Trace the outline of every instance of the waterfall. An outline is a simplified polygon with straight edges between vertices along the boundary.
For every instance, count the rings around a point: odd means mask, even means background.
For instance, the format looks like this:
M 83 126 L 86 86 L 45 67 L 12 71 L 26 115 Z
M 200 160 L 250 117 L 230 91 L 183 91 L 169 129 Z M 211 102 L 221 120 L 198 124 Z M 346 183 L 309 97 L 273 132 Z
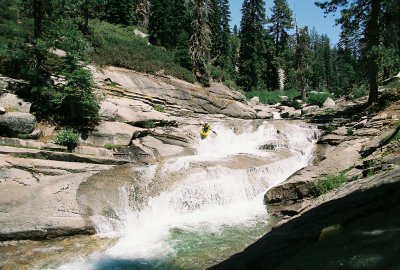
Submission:
M 217 123 L 213 128 L 219 133 L 204 140 L 200 140 L 193 146 L 196 150 L 196 155 L 175 158 L 160 164 L 141 168 L 140 180 L 149 183 L 160 183 L 166 187 L 154 196 L 148 198 L 141 208 L 132 207 L 132 200 L 135 190 L 128 186 L 118 187 L 119 202 L 113 210 L 113 215 L 107 217 L 99 215 L 92 217 L 101 236 L 119 236 L 118 243 L 106 251 L 101 257 L 124 259 L 128 260 L 149 259 L 168 256 L 175 256 L 178 244 L 170 238 L 173 231 L 186 232 L 207 232 L 218 233 L 230 226 L 239 226 L 245 228 L 261 221 L 266 222 L 267 212 L 263 203 L 263 196 L 267 190 L 283 181 L 296 171 L 309 164 L 317 135 L 317 130 L 309 125 L 296 123 L 276 123 L 265 122 L 258 126 L 249 124 L 243 128 L 243 133 Z M 68 268 L 60 269 L 74 269 L 71 263 Z M 80 263 L 76 268 L 82 267 Z

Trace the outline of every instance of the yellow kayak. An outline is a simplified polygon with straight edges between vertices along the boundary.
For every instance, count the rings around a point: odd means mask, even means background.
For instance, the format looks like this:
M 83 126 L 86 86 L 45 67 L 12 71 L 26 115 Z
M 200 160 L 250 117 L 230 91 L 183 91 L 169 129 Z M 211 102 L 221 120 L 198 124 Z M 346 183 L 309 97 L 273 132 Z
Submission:
M 212 132 L 211 129 L 210 127 L 207 131 L 202 128 L 200 128 L 200 135 L 201 139 L 204 139 Z

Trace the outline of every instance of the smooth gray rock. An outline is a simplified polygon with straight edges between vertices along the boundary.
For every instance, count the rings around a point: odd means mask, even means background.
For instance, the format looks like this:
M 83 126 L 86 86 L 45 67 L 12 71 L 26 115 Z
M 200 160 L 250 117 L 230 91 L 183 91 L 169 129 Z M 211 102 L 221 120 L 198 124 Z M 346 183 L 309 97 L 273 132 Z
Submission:
M 208 88 L 201 87 L 175 78 L 162 76 L 153 76 L 139 73 L 126 69 L 114 67 L 108 67 L 101 70 L 95 70 L 94 74 L 95 80 L 101 84 L 107 78 L 121 86 L 110 89 L 113 93 L 123 97 L 141 101 L 147 104 L 166 104 L 166 108 L 171 105 L 182 107 L 182 114 L 186 114 L 188 110 L 193 113 L 223 114 L 228 116 L 240 118 L 256 118 L 256 113 L 251 107 L 243 103 L 245 98 L 239 93 L 231 90 L 221 84 L 213 84 Z
M 0 115 L 0 132 L 4 135 L 15 137 L 21 134 L 31 134 L 35 130 L 37 122 L 35 116 L 31 114 L 27 113 L 17 112 L 11 112 Z
M 280 96 L 280 101 L 283 102 L 287 102 L 289 99 L 289 97 L 287 96 Z
M 82 138 L 80 142 L 84 145 L 100 146 L 104 146 L 108 144 L 113 145 L 120 145 L 125 146 L 129 145 L 132 139 L 134 133 L 138 131 L 145 130 L 140 128 L 134 127 L 128 124 L 119 122 L 103 122 L 99 124 L 101 125 L 96 126 L 94 131 L 89 134 L 87 138 Z
M 261 104 L 260 102 L 260 98 L 257 96 L 255 96 L 251 98 L 249 102 L 252 107 L 254 108 L 254 107 L 259 105 Z
M 334 108 L 336 105 L 335 101 L 332 98 L 328 97 L 325 101 L 322 106 L 324 108 Z
M 110 169 L 112 166 L 83 163 L 65 162 L 47 160 L 31 159 L 2 156 L 3 166 L 0 166 L 0 241 L 27 239 L 39 240 L 79 234 L 92 234 L 96 232 L 92 223 L 79 206 L 77 202 L 77 191 L 81 183 L 97 172 Z
M 312 105 L 310 106 L 305 107 L 300 111 L 302 111 L 302 115 L 309 115 L 314 113 L 318 111 L 319 110 L 319 106 L 317 105 Z
M 151 121 L 157 121 L 167 120 L 168 118 L 165 114 L 157 111 L 151 106 L 141 101 L 131 99 L 123 98 L 106 98 L 101 104 L 100 115 L 103 119 L 111 121 L 116 121 L 126 123 L 134 124 L 142 122 Z

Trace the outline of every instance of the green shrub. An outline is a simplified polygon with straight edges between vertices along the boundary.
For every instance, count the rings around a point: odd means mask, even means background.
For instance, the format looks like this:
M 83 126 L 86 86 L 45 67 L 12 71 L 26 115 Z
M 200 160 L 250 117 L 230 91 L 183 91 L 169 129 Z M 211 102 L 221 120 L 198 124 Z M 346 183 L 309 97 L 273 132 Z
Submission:
M 92 91 L 94 85 L 90 71 L 80 66 L 73 66 L 68 64 L 63 67 L 62 74 L 66 80 L 65 84 L 56 87 L 48 86 L 37 86 L 32 89 L 32 97 L 34 101 L 32 109 L 36 114 L 39 119 L 51 119 L 54 121 L 64 123 L 72 123 L 84 126 L 90 125 L 98 121 L 100 105 L 95 95 Z
M 344 183 L 346 182 L 345 174 L 343 172 L 338 175 L 335 176 L 331 175 L 318 180 L 317 183 L 312 186 L 311 190 L 311 194 L 316 197 L 317 197 L 326 193 L 340 186 Z
M 145 121 L 143 124 L 143 127 L 148 129 L 153 128 L 157 127 L 156 126 L 156 123 L 154 121 L 150 120 L 147 120 L 149 121 Z
M 366 86 L 358 86 L 360 87 L 356 87 L 351 90 L 351 96 L 356 99 L 362 97 L 366 96 L 370 93 L 369 92 Z
M 352 128 L 348 128 L 347 131 L 347 136 L 351 136 L 355 133 L 354 132 Z
M 321 107 L 326 100 L 327 98 L 331 96 L 331 94 L 327 92 L 311 92 L 306 99 L 306 102 L 311 105 L 317 105 Z
M 252 97 L 257 96 L 260 98 L 260 102 L 267 104 L 275 104 L 281 102 L 280 96 L 288 96 L 289 100 L 294 100 L 292 99 L 300 95 L 300 92 L 296 90 L 275 91 L 271 91 L 258 89 L 251 91 L 245 92 L 245 95 L 247 99 L 251 99 Z
M 158 111 L 159 112 L 165 112 L 165 107 L 163 105 L 157 104 L 153 106 L 154 110 Z
M 67 147 L 70 151 L 74 149 L 78 144 L 79 139 L 80 135 L 77 131 L 76 133 L 73 129 L 63 129 L 56 135 L 55 142 L 57 144 L 59 144 Z

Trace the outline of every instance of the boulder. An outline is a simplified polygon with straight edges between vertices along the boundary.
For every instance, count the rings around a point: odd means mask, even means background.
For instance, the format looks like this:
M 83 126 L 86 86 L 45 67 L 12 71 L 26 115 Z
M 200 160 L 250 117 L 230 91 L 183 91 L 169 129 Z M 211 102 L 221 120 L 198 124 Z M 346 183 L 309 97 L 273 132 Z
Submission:
M 226 99 L 232 99 L 238 101 L 244 102 L 246 100 L 245 96 L 241 93 L 237 91 L 235 91 L 231 89 L 225 85 L 221 83 L 211 83 L 211 85 L 207 88 L 208 92 L 216 95 L 219 97 Z
M 0 106 L 7 108 L 7 111 L 16 111 L 21 112 L 28 113 L 30 112 L 31 104 L 30 102 L 27 102 L 21 99 L 14 94 L 9 93 L 5 93 L 0 96 Z
M 143 32 L 138 29 L 134 29 L 133 31 L 135 35 L 140 37 L 143 38 L 147 38 L 148 36 L 149 35 Z
M 257 112 L 257 117 L 263 119 L 269 119 L 273 117 L 273 116 L 272 112 L 271 112 L 264 110 L 265 111 L 261 111 Z
M 289 118 L 291 114 L 295 111 L 295 109 L 291 107 L 284 106 L 283 105 L 282 110 L 280 114 L 282 118 Z
M 249 102 L 250 105 L 254 108 L 256 106 L 260 105 L 260 98 L 257 96 L 255 96 L 251 98 Z
M 0 93 L 3 91 L 16 92 L 14 93 L 27 94 L 30 90 L 30 86 L 28 82 L 23 80 L 19 80 L 3 76 L 0 73 Z
M 6 114 L 5 113 L 6 111 L 4 107 L 0 106 L 0 115 Z
M 244 104 L 237 101 L 232 101 L 227 104 L 226 108 L 225 108 L 220 111 L 224 114 L 232 117 L 249 119 L 257 117 L 255 111 Z
M 318 111 L 319 110 L 319 106 L 317 105 L 312 105 L 310 106 L 304 107 L 301 111 L 303 116 L 304 115 L 309 115 L 314 113 Z
M 289 101 L 289 97 L 287 96 L 280 96 L 280 101 L 283 102 L 288 102 Z
M 181 146 L 163 143 L 161 140 L 157 139 L 152 136 L 147 136 L 142 139 L 141 140 L 141 144 L 146 147 L 153 150 L 157 155 L 158 156 L 165 157 L 177 155 L 183 152 L 184 148 Z
M 282 119 L 283 118 L 300 118 L 302 114 L 301 110 L 296 110 L 296 109 L 292 107 L 288 107 L 284 106 L 282 112 L 280 114 Z
M 0 115 L 0 132 L 4 135 L 15 137 L 21 134 L 26 134 L 24 135 L 31 134 L 35 130 L 37 122 L 36 117 L 32 114 L 20 112 L 11 112 Z
M 324 108 L 334 108 L 336 105 L 335 101 L 332 98 L 328 97 L 325 101 L 322 106 Z
M 143 130 L 143 129 L 135 127 L 125 123 L 117 122 L 103 122 L 95 128 L 95 130 L 88 134 L 87 138 L 82 138 L 81 144 L 86 145 L 100 146 L 104 146 L 108 144 L 111 145 L 124 145 L 126 146 L 130 144 L 132 138 L 134 133 Z

